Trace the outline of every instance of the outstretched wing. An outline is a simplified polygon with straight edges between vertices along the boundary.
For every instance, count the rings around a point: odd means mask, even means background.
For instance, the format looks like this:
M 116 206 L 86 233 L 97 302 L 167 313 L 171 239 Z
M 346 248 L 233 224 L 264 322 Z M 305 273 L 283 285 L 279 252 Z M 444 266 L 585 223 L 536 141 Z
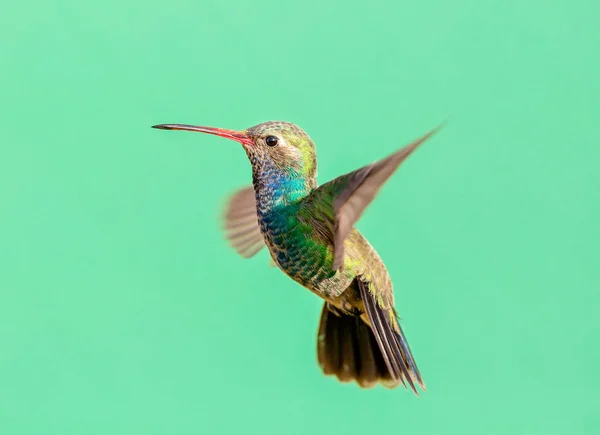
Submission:
M 254 189 L 250 186 L 239 190 L 230 198 L 227 204 L 223 218 L 226 236 L 232 246 L 238 254 L 245 258 L 249 258 L 255 255 L 265 245 L 263 235 L 259 229 Z
M 391 155 L 374 163 L 339 177 L 317 188 L 306 200 L 319 210 L 331 220 L 333 236 L 334 254 L 333 270 L 338 270 L 343 266 L 344 254 L 344 241 L 366 208 L 373 200 L 381 187 L 407 157 L 421 144 L 439 130 L 442 126 L 438 127 Z

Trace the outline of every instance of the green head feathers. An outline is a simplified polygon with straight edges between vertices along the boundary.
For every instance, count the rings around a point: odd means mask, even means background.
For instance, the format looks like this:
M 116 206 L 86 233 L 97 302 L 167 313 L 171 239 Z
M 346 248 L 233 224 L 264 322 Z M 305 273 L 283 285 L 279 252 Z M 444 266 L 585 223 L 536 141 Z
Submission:
M 315 145 L 308 135 L 300 128 L 292 123 L 280 121 L 269 121 L 250 128 L 244 132 L 252 139 L 252 145 L 244 147 L 253 165 L 270 164 L 280 170 L 286 172 L 291 172 L 296 175 L 305 178 L 316 178 L 317 166 Z
M 170 130 L 182 130 L 200 132 L 224 137 L 241 143 L 245 150 L 255 170 L 259 171 L 264 168 L 274 169 L 288 176 L 309 179 L 316 177 L 317 169 L 315 146 L 309 136 L 300 128 L 292 123 L 280 121 L 269 121 L 241 131 L 230 130 L 219 128 L 178 124 L 165 124 L 152 126 L 156 128 Z

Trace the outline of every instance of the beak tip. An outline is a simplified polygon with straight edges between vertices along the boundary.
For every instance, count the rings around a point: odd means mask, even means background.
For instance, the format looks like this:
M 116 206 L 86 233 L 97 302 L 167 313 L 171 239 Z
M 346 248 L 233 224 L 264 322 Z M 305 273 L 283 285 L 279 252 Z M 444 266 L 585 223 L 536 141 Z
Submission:
M 151 128 L 160 129 L 166 130 L 169 129 L 167 126 L 163 125 L 155 125 L 151 126 Z

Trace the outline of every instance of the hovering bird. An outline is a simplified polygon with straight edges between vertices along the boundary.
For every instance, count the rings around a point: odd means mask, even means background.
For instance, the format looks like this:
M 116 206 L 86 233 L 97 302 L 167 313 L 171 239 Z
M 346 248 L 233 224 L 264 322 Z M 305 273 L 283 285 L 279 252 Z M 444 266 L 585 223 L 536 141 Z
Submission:
M 274 263 L 291 278 L 324 300 L 317 342 L 318 361 L 325 375 L 334 375 L 342 382 L 356 381 L 360 387 L 368 388 L 380 383 L 389 388 L 408 384 L 417 396 L 416 383 L 425 391 L 425 386 L 401 327 L 394 305 L 393 286 L 386 267 L 374 249 L 354 226 L 367 206 L 372 202 L 380 188 L 411 153 L 442 126 L 436 128 L 388 157 L 341 176 L 320 186 L 316 182 L 317 162 L 314 142 L 302 129 L 289 122 L 269 121 L 241 131 L 180 124 L 161 124 L 152 127 L 167 130 L 182 130 L 212 134 L 239 142 L 249 158 L 252 168 L 253 185 L 239 190 L 229 199 L 224 216 L 226 234 L 232 246 L 242 257 L 250 258 L 266 245 Z

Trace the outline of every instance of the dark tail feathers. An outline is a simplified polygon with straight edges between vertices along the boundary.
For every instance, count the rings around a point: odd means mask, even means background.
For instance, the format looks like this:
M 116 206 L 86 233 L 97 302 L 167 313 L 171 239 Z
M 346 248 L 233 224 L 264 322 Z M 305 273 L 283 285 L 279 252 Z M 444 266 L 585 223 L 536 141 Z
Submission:
M 366 324 L 359 317 L 330 311 L 326 302 L 322 311 L 318 337 L 318 361 L 325 375 L 335 375 L 341 382 L 349 382 L 354 380 L 363 388 L 372 388 L 379 382 L 390 389 L 399 385 L 401 381 L 393 378 L 387 366 L 371 328 Z

